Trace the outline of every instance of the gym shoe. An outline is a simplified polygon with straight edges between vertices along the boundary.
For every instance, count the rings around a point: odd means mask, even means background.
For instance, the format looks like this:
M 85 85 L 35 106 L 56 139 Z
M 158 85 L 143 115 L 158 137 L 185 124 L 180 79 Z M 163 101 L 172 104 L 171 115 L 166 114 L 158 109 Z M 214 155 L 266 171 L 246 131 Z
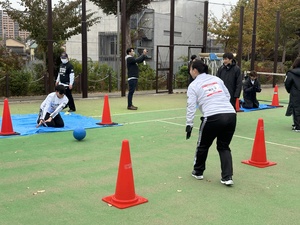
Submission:
M 292 131 L 299 132 L 300 132 L 300 130 L 296 129 L 295 129 Z
M 68 110 L 68 112 L 75 112 L 77 110 L 73 110 L 72 109 Z
M 194 169 L 194 172 L 193 170 L 191 175 L 198 180 L 203 180 L 203 178 L 204 178 L 202 174 L 197 174 L 197 173 Z
M 222 178 L 220 181 L 221 183 L 227 186 L 230 186 L 234 184 L 232 178 L 224 179 Z
M 132 105 L 132 106 L 126 108 L 129 110 L 137 110 L 139 108 L 137 107 L 136 107 Z

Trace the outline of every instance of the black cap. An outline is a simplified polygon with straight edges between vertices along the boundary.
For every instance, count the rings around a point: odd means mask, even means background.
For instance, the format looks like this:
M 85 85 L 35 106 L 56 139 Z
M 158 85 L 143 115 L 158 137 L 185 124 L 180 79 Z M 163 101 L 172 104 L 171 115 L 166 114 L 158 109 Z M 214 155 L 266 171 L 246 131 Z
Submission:
M 68 54 L 65 52 L 64 51 L 61 55 L 61 59 L 67 59 L 68 58 Z

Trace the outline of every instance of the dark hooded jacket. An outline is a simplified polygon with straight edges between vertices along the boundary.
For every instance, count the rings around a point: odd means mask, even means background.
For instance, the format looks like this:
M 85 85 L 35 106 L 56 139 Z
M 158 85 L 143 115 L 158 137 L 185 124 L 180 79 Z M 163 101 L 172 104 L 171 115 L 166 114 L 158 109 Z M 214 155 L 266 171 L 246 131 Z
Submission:
M 286 113 L 286 116 L 290 116 L 293 114 L 297 116 L 300 116 L 300 68 L 295 68 L 290 70 L 286 73 L 285 84 L 286 91 L 290 94 L 289 103 Z
M 236 61 L 233 59 L 231 64 L 226 66 L 224 65 L 221 66 L 218 70 L 216 76 L 223 80 L 223 81 L 229 92 L 231 97 L 230 101 L 233 106 L 235 106 L 236 102 L 236 98 L 239 98 L 241 93 L 242 87 L 242 75 L 240 69 L 236 64 Z
M 255 79 L 253 84 L 252 85 L 251 78 L 248 76 L 245 80 L 243 84 L 243 96 L 244 100 L 243 105 L 242 103 L 243 108 L 259 108 L 259 103 L 256 97 L 256 93 L 259 92 L 261 92 L 261 88 L 260 83 L 258 80 L 259 79 Z

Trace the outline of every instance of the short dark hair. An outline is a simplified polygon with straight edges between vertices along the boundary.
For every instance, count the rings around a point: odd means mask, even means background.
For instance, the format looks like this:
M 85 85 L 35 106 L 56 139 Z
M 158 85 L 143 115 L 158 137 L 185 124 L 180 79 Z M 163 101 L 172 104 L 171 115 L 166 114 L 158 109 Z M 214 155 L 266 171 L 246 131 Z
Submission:
M 128 48 L 126 51 L 127 55 L 133 50 L 135 49 L 131 47 L 132 48 Z
M 65 94 L 65 86 L 63 85 L 58 85 L 55 87 L 55 91 L 58 92 L 60 93 L 58 94 Z
M 233 59 L 234 58 L 233 53 L 229 52 L 223 54 L 223 59 L 228 58 L 229 59 Z
M 257 72 L 255 70 L 251 70 L 253 71 L 250 71 L 249 76 L 252 77 L 257 77 Z
M 197 56 L 196 55 L 192 55 L 191 58 L 191 60 L 193 60 L 197 58 Z
M 193 61 L 191 67 L 192 69 L 196 69 L 200 74 L 203 73 L 208 73 L 208 66 L 201 60 L 197 60 L 197 59 Z
M 293 69 L 296 68 L 300 67 L 300 57 L 297 57 L 293 63 L 292 66 Z

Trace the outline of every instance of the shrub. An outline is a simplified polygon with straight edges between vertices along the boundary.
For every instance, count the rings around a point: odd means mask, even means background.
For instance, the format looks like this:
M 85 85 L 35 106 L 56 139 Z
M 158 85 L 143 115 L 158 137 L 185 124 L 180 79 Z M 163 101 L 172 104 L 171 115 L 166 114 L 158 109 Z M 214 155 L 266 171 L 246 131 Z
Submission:
M 31 81 L 31 76 L 30 72 L 24 70 L 20 70 L 18 71 L 11 71 L 10 76 L 10 80 L 9 84 L 10 94 L 13 96 L 23 96 L 28 94 L 29 85 L 30 79 Z
M 137 65 L 139 66 L 139 76 L 138 89 L 141 90 L 151 90 L 155 88 L 155 81 L 156 83 L 155 76 L 155 70 L 154 70 L 147 64 L 145 65 L 141 63 L 141 64 Z

